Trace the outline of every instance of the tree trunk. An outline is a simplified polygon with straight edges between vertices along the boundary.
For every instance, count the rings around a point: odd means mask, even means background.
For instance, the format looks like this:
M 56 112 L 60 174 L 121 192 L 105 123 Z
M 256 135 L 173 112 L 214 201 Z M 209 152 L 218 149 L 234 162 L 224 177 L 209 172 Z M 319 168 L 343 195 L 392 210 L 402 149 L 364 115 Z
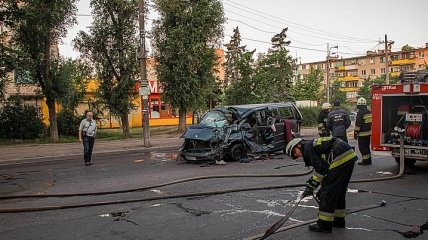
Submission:
M 121 116 L 121 122 L 123 133 L 123 135 L 127 138 L 128 138 L 132 135 L 130 133 L 129 122 L 129 118 L 127 113 Z
M 178 131 L 180 132 L 184 132 L 186 129 L 186 110 L 182 108 L 180 108 L 179 111 L 179 120 Z
M 46 104 L 47 104 L 49 114 L 50 132 L 50 138 L 51 142 L 56 143 L 57 143 L 59 139 L 58 136 L 58 130 L 57 119 L 55 101 L 53 100 L 47 100 Z

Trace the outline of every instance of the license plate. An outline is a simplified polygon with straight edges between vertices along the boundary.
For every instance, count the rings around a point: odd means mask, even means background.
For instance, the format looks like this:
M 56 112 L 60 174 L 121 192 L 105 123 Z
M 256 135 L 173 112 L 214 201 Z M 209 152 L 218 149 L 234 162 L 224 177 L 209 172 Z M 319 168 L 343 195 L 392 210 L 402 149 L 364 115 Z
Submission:
M 425 155 L 425 151 L 421 149 L 405 149 L 405 154 L 412 154 Z
M 189 160 L 196 160 L 196 157 L 188 156 L 186 156 L 186 159 Z

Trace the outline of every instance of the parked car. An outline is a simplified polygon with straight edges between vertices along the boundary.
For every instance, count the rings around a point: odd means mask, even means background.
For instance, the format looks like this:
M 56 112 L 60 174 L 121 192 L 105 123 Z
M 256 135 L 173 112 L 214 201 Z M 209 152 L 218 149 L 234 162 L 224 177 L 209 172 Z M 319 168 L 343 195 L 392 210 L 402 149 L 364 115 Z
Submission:
M 297 107 L 292 103 L 273 103 L 242 105 L 238 105 L 215 109 L 206 113 L 202 118 L 199 124 L 190 126 L 182 136 L 185 140 L 178 154 L 178 158 L 187 162 L 225 160 L 238 160 L 244 157 L 249 153 L 253 154 L 264 153 L 269 153 L 284 150 L 286 145 L 293 137 L 300 137 L 300 128 L 302 121 L 302 116 Z

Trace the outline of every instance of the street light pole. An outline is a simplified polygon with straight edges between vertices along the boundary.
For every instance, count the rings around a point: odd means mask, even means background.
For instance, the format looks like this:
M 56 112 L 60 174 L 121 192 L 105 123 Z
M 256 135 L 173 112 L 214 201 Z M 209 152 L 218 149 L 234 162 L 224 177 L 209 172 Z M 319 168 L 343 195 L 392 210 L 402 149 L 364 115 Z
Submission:
M 150 93 L 149 83 L 147 77 L 147 55 L 145 43 L 145 0 L 139 0 L 139 25 L 140 47 L 139 55 L 140 65 L 140 73 L 141 77 L 140 82 L 141 85 L 140 90 L 140 94 L 142 98 L 142 116 L 143 138 L 143 147 L 151 147 L 150 136 L 149 117 L 149 113 L 148 100 Z
M 330 101 L 330 81 L 329 76 L 330 78 L 329 70 L 329 66 L 330 50 L 329 43 L 327 43 L 327 54 L 326 63 L 327 61 L 326 68 L 327 72 L 326 77 L 326 97 L 328 104 Z

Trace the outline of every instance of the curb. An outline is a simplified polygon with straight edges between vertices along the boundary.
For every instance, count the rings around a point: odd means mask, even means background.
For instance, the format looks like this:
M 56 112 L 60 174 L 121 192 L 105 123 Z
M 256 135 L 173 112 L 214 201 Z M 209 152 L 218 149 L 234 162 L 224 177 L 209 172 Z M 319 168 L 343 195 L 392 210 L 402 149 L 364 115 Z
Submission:
M 58 162 L 58 158 L 65 158 L 69 157 L 82 156 L 82 152 L 78 154 L 56 155 L 43 156 L 31 158 L 22 158 L 10 159 L 5 161 L 1 161 L 0 163 L 0 167 L 4 166 L 8 166 L 28 164 L 33 164 L 53 162 Z M 133 153 L 133 154 L 150 152 L 156 150 L 169 150 L 176 149 L 181 147 L 181 144 L 179 145 L 160 146 L 156 147 L 146 147 L 136 148 L 122 149 L 107 151 L 94 152 L 94 155 L 111 153 L 130 152 L 132 151 L 136 153 Z M 33 161 L 34 158 L 34 160 L 41 159 L 45 159 L 47 160 L 41 161 Z M 49 158 L 57 158 L 55 159 L 47 159 Z M 68 161 L 66 160 L 59 160 L 62 161 Z

